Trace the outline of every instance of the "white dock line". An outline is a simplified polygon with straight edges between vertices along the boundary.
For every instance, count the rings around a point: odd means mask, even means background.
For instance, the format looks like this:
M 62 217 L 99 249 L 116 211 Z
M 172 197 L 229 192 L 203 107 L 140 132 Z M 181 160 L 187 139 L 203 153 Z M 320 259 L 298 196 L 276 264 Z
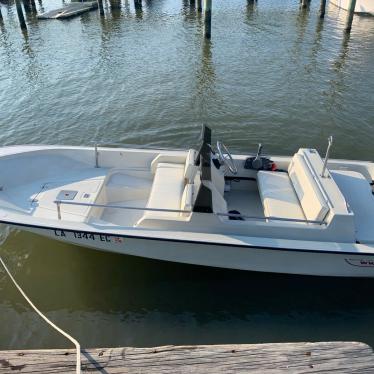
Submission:
M 57 326 L 50 320 L 35 306 L 22 289 L 16 281 L 7 267 L 0 255 L 0 261 L 5 270 L 12 281 L 21 294 L 38 315 L 42 318 L 51 326 L 74 344 L 76 348 L 76 374 L 81 374 L 81 355 L 80 346 L 79 342 L 67 333 Z

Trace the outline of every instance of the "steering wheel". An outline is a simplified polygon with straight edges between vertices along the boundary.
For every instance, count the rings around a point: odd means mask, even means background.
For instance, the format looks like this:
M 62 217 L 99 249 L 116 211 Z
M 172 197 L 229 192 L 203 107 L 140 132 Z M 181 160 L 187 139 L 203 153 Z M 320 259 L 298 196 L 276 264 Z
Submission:
M 217 141 L 217 149 L 219 156 L 221 162 L 226 166 L 227 166 L 231 173 L 235 175 L 238 173 L 238 170 L 233 159 L 231 154 L 225 144 L 220 141 Z

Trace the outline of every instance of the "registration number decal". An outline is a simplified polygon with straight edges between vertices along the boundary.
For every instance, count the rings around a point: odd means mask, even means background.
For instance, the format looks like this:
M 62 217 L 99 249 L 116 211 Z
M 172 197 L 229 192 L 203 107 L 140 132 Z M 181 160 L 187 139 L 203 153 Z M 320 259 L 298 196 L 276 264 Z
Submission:
M 123 238 L 121 237 L 104 234 L 95 234 L 78 231 L 67 231 L 59 229 L 55 229 L 53 234 L 57 237 L 67 237 L 67 233 L 71 233 L 75 239 L 79 239 L 89 241 L 94 241 L 109 242 L 118 244 L 123 243 Z
M 349 264 L 353 266 L 366 267 L 374 267 L 374 260 L 372 259 L 345 259 L 345 261 Z

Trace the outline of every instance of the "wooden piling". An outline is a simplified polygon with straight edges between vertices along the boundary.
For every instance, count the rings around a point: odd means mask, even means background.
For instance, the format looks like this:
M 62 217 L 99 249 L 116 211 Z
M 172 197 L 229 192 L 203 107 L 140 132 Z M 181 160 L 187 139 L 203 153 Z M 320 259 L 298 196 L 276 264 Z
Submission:
M 211 19 L 212 13 L 211 15 L 212 4 L 212 0 L 204 0 L 204 34 L 205 38 L 210 39 L 211 37 Z
M 246 344 L 191 346 L 167 346 L 143 348 L 126 347 L 82 349 L 81 354 L 81 367 L 82 373 L 105 373 L 109 374 L 128 373 L 138 373 L 157 374 L 168 373 L 189 374 L 194 373 L 215 374 L 234 373 L 238 374 L 257 373 L 321 373 L 337 373 L 341 374 L 360 373 L 373 373 L 374 367 L 374 358 L 372 349 L 364 343 L 352 342 L 321 342 L 313 343 Z M 21 374 L 32 373 L 44 374 L 59 373 L 75 373 L 75 351 L 71 349 L 0 351 L 0 374 L 17 373 Z
M 320 14 L 320 18 L 324 18 L 325 14 L 326 2 L 326 0 L 321 0 L 320 4 L 320 8 L 319 12 Z
M 20 25 L 22 29 L 27 29 L 27 28 L 23 12 L 22 6 L 20 0 L 15 0 L 17 13 L 19 19 Z
M 102 0 L 97 0 L 98 4 L 99 11 L 100 15 L 104 15 L 104 11 L 103 4 Z
M 1 5 L 0 7 L 0 22 L 3 22 L 3 18 L 1 10 Z
M 200 14 L 202 11 L 202 0 L 197 0 L 197 10 Z
M 348 11 L 348 13 L 346 23 L 345 31 L 349 33 L 351 31 L 354 14 L 356 4 L 356 0 L 350 0 Z
M 136 10 L 141 10 L 142 8 L 142 0 L 134 0 L 134 5 Z
M 307 8 L 309 3 L 309 1 L 307 0 L 303 0 L 301 1 L 302 7 L 303 8 Z

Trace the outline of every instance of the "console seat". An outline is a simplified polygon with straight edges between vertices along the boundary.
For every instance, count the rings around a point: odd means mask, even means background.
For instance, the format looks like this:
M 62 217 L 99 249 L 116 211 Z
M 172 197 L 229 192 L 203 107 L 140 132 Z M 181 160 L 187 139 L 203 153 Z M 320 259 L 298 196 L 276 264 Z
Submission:
M 323 162 L 315 149 L 300 149 L 292 159 L 288 169 L 288 173 L 281 172 L 259 171 L 257 177 L 259 190 L 266 217 L 274 217 L 290 219 L 313 221 L 323 221 L 330 210 L 326 199 L 319 185 L 323 183 L 319 171 L 322 170 Z M 334 185 L 337 189 L 335 183 L 331 181 Z
M 154 177 L 146 208 L 163 209 L 176 210 L 180 212 L 145 211 L 143 216 L 137 225 L 146 224 L 146 220 L 169 219 L 183 219 L 188 217 L 188 213 L 183 213 L 179 211 L 184 211 L 188 212 L 192 211 L 193 185 L 198 168 L 194 163 L 195 156 L 195 152 L 192 148 L 184 158 L 161 154 L 154 159 L 151 164 L 151 171 L 154 175 Z
M 297 196 L 287 173 L 267 171 L 259 171 L 257 177 L 259 190 L 264 210 L 265 217 L 277 217 L 289 219 L 296 219 L 305 220 L 305 217 Z

